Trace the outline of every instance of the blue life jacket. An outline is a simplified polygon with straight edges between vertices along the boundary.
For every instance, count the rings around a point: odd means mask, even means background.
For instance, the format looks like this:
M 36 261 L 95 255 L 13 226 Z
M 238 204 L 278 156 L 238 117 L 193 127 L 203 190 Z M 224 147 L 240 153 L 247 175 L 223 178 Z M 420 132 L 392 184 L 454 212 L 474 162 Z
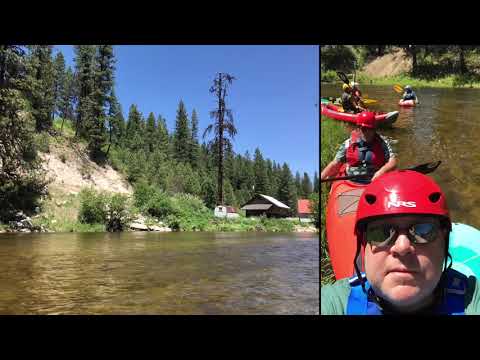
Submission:
M 406 92 L 404 96 L 403 95 L 403 100 L 416 100 L 416 95 L 414 91 L 413 90 L 410 92 Z
M 444 300 L 436 313 L 440 315 L 465 315 L 465 296 L 467 289 L 467 277 L 455 270 L 449 269 L 447 273 L 447 285 Z M 361 277 L 365 279 L 365 284 L 366 294 L 362 289 L 360 281 L 356 275 L 349 279 L 351 290 L 348 300 L 347 307 L 347 315 L 383 315 L 381 308 L 373 299 L 373 292 L 368 281 L 363 272 Z

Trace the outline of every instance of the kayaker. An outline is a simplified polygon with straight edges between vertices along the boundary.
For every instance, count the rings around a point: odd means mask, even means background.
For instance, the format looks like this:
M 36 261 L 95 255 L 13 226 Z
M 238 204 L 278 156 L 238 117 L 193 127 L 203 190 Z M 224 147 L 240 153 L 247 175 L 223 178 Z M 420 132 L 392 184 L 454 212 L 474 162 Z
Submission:
M 357 103 L 353 94 L 352 93 L 352 88 L 347 84 L 343 84 L 342 88 L 343 92 L 341 96 L 341 100 L 343 108 L 345 112 L 358 113 L 365 110 L 364 108 L 357 104 Z
M 445 196 L 440 187 L 430 177 L 414 171 L 405 170 L 391 172 L 382 176 L 378 180 L 367 185 L 359 200 L 354 231 L 357 239 L 357 248 L 353 265 L 356 270 L 356 275 L 350 278 L 341 279 L 332 285 L 321 286 L 321 315 L 329 315 L 446 314 L 454 315 L 471 314 L 480 314 L 480 294 L 475 276 L 468 277 L 451 268 L 452 258 L 449 252 L 449 236 L 452 226 Z M 360 254 L 364 254 L 364 274 L 360 270 Z
M 351 82 L 352 94 L 357 104 L 359 104 L 364 107 L 364 105 L 362 99 L 362 93 L 359 88 L 359 83 L 355 82 Z
M 418 102 L 417 96 L 413 90 L 410 85 L 406 85 L 405 87 L 405 91 L 402 98 L 404 101 L 409 100 L 413 100 L 416 102 Z
M 365 111 L 357 115 L 356 123 L 358 128 L 352 132 L 350 138 L 344 141 L 337 152 L 335 157 L 324 169 L 321 173 L 321 180 L 337 175 L 342 165 L 346 163 L 346 175 L 363 175 L 370 174 L 372 178 L 366 178 L 355 180 L 359 182 L 369 182 L 374 180 L 381 175 L 396 168 L 397 163 L 395 154 L 389 142 L 376 132 L 376 125 L 375 114 L 372 112 Z

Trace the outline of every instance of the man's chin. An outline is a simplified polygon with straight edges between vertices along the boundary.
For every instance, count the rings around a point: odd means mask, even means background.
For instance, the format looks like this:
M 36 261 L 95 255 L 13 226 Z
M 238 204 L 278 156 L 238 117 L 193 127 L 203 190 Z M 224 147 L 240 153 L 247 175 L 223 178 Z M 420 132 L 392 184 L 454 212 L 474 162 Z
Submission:
M 421 296 L 421 291 L 417 286 L 411 285 L 397 285 L 391 289 L 386 293 L 384 298 L 393 305 L 397 307 L 406 307 L 414 305 L 419 302 L 423 300 L 423 296 Z

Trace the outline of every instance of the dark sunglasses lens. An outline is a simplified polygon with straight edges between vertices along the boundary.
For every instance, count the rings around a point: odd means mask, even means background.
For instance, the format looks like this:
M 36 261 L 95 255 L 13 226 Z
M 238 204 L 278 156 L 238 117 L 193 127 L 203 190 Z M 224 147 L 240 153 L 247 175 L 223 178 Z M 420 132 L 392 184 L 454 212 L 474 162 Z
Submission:
M 410 234 L 414 236 L 416 243 L 428 243 L 433 241 L 437 238 L 438 232 L 438 228 L 436 224 L 430 223 L 421 223 L 411 226 Z
M 384 246 L 388 244 L 392 239 L 395 235 L 395 231 L 394 227 L 384 224 L 386 225 L 374 225 L 376 226 L 367 225 L 366 234 L 366 241 L 371 244 L 377 246 Z

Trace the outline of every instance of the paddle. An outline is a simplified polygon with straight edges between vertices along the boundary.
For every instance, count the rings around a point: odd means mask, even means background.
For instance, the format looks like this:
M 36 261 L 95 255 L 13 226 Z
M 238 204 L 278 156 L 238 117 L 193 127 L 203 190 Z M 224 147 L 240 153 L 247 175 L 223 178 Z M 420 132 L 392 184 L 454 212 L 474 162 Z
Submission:
M 398 93 L 403 93 L 404 91 L 403 87 L 401 85 L 397 84 L 396 83 L 393 87 L 394 91 L 396 91 Z
M 399 169 L 402 170 L 409 170 L 419 172 L 423 174 L 427 174 L 432 172 L 436 170 L 436 169 L 441 163 L 441 161 L 437 161 L 435 162 L 427 163 L 415 166 L 410 167 L 403 169 Z M 353 175 L 340 177 L 328 178 L 320 181 L 323 183 L 324 182 L 330 182 L 340 180 L 361 179 L 368 178 L 372 176 L 371 174 L 366 174 L 362 175 Z
M 350 81 L 348 79 L 347 75 L 344 73 L 340 71 L 338 71 L 336 72 L 338 76 L 345 84 L 350 85 Z
M 353 81 L 355 84 L 356 80 L 356 62 L 354 59 L 353 63 L 354 71 L 354 79 Z
M 362 101 L 364 105 L 370 105 L 378 102 L 378 100 L 372 99 L 368 99 L 368 95 L 366 93 L 362 98 L 361 102 Z M 340 79 L 346 84 L 350 86 L 351 86 L 350 81 L 349 81 L 347 76 L 344 72 L 338 71 L 337 70 L 337 74 Z M 355 81 L 355 72 L 354 74 L 354 83 Z
M 365 98 L 362 100 L 365 105 L 369 105 L 374 104 L 378 102 L 378 100 L 371 99 Z

